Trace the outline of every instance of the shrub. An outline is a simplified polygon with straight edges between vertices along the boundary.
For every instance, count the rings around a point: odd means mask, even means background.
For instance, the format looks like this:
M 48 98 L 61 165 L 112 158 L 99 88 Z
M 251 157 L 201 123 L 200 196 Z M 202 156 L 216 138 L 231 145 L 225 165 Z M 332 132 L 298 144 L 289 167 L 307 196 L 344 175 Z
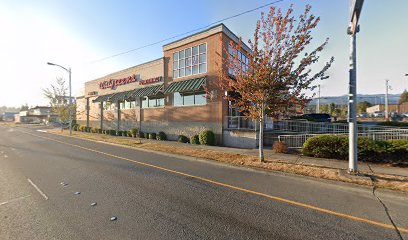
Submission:
M 86 127 L 86 132 L 92 132 L 92 127 Z
M 200 144 L 199 137 L 198 135 L 195 135 L 190 138 L 190 143 L 193 144 Z
M 373 140 L 369 138 L 361 137 L 358 140 L 357 149 L 358 158 L 364 161 L 375 162 L 379 162 L 383 163 L 388 162 L 402 161 L 408 163 L 406 157 L 408 153 L 408 140 L 390 140 L 386 141 L 378 140 Z M 348 136 L 323 135 L 310 138 L 304 143 L 302 152 L 307 156 L 341 159 L 348 159 Z
M 130 136 L 134 138 L 136 138 L 138 135 L 138 131 L 139 133 L 138 129 L 134 128 L 133 128 L 129 130 Z
M 101 134 L 102 134 L 102 132 L 103 130 L 99 128 L 98 129 L 98 133 Z
M 118 134 L 116 134 L 116 130 L 111 130 L 110 129 L 109 134 L 115 136 Z
M 128 135 L 128 131 L 122 131 L 122 136 L 127 137 Z
M 73 132 L 74 131 L 78 131 L 78 129 L 79 125 L 77 124 L 73 124 L 72 127 Z
M 184 143 L 188 143 L 189 141 L 188 137 L 187 137 L 183 135 L 179 135 L 178 138 L 178 142 Z
M 159 140 L 167 140 L 167 137 L 165 133 L 161 131 L 157 134 L 156 139 Z
M 98 133 L 98 128 L 92 128 L 91 131 L 93 133 Z
M 86 126 L 79 126 L 78 130 L 82 132 L 85 132 Z
M 324 158 L 329 158 L 346 159 L 348 155 L 348 144 L 345 150 L 344 144 L 348 142 L 348 138 L 346 136 L 324 135 L 320 135 L 316 136 L 307 139 L 303 146 L 302 151 L 304 155 L 309 156 Z
M 408 139 L 400 139 L 396 140 L 390 140 L 386 141 L 388 142 L 394 147 L 396 151 L 402 150 L 404 151 L 408 151 Z
M 275 153 L 288 153 L 288 148 L 286 143 L 284 142 L 279 141 L 275 141 L 273 144 L 272 148 Z
M 140 131 L 139 132 L 139 138 L 145 138 L 145 133 Z
M 215 145 L 215 136 L 213 132 L 209 130 L 205 130 L 201 132 L 200 132 L 199 136 L 199 140 L 200 144 L 205 145 Z
M 149 137 L 147 138 L 152 139 L 156 139 L 156 133 L 149 133 Z
M 122 130 L 118 130 L 120 131 L 117 131 L 117 136 L 122 136 L 123 131 Z

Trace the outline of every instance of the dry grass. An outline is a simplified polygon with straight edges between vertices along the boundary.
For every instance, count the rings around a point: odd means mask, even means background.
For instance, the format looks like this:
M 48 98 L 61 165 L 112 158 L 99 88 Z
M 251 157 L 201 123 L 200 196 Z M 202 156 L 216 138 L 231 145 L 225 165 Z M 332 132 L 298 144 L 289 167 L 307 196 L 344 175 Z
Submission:
M 141 142 L 140 139 L 128 138 L 122 138 L 99 134 L 94 134 L 78 132 L 73 132 L 73 136 L 87 139 L 123 145 L 174 154 L 207 159 L 226 163 L 276 171 L 289 173 L 306 176 L 325 179 L 345 182 L 368 186 L 377 186 L 375 187 L 408 192 L 408 177 L 382 174 L 365 173 L 361 176 L 351 176 L 341 169 L 313 165 L 295 164 L 282 160 L 268 159 L 264 162 L 260 162 L 256 156 L 229 153 L 225 152 L 204 149 L 181 143 L 176 147 L 172 144 L 166 144 L 166 142 L 156 141 Z M 67 131 L 62 133 L 58 130 L 50 130 L 49 132 L 67 135 Z

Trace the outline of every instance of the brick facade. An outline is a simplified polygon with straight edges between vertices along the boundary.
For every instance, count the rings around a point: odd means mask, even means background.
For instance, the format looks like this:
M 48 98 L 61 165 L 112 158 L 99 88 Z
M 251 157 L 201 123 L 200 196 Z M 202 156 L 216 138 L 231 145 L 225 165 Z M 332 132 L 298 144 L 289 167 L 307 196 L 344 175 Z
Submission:
M 145 63 L 120 71 L 108 75 L 85 83 L 85 95 L 78 98 L 77 105 L 77 123 L 99 128 L 127 130 L 131 128 L 137 128 L 144 132 L 155 132 L 164 131 L 170 139 L 177 139 L 177 136 L 181 134 L 189 137 L 198 133 L 203 130 L 207 129 L 211 130 L 216 134 L 218 144 L 222 144 L 223 128 L 223 119 L 228 113 L 228 106 L 226 101 L 221 99 L 208 99 L 206 105 L 178 106 L 174 106 L 173 94 L 164 94 L 164 106 L 152 108 L 142 108 L 138 106 L 132 109 L 108 110 L 101 111 L 101 102 L 93 102 L 98 96 L 127 91 L 154 85 L 164 84 L 164 88 L 175 81 L 180 81 L 202 77 L 206 77 L 207 82 L 218 81 L 220 71 L 226 54 L 223 50 L 223 45 L 231 40 L 238 41 L 239 39 L 222 24 L 207 30 L 168 44 L 163 47 L 163 57 L 149 62 Z M 173 79 L 173 53 L 205 42 L 207 49 L 206 54 L 207 72 L 200 74 L 196 74 L 184 77 Z M 126 78 L 136 75 L 137 81 L 111 88 L 101 89 L 99 83 L 110 80 Z M 139 84 L 140 80 L 149 79 L 162 76 L 163 82 L 144 85 Z M 89 101 L 89 113 L 87 110 L 87 103 Z M 249 51 L 245 45 L 244 47 Z

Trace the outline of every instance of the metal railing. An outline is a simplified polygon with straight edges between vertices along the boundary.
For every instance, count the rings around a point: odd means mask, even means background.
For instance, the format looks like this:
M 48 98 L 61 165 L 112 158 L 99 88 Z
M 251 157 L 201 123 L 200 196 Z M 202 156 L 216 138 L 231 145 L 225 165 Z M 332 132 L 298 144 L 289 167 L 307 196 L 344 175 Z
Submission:
M 309 134 L 347 134 L 349 131 L 349 127 L 348 123 L 315 122 L 298 120 L 286 120 L 274 121 L 269 117 L 265 119 L 265 129 L 272 130 L 278 132 L 298 133 Z M 226 116 L 227 129 L 244 129 L 259 130 L 259 122 L 250 118 L 246 116 Z M 363 133 L 371 131 L 380 131 L 392 129 L 408 129 L 408 128 L 395 127 L 372 125 L 362 124 L 358 124 L 358 132 Z
M 380 131 L 370 131 L 359 133 L 358 134 L 359 137 L 366 137 L 375 140 L 387 140 L 404 139 L 408 139 L 408 129 L 387 129 Z M 289 148 L 302 148 L 307 139 L 315 136 L 324 135 L 335 135 L 346 136 L 349 134 L 346 133 L 342 134 L 308 134 L 286 135 L 278 135 L 278 141 L 285 142 Z

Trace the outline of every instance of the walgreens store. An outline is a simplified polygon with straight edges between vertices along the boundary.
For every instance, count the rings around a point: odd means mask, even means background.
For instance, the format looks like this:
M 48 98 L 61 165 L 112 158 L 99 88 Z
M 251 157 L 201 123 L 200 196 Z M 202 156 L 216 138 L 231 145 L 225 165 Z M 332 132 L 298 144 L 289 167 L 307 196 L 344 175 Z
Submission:
M 240 41 L 225 25 L 221 24 L 206 30 L 173 42 L 163 46 L 163 57 L 155 60 L 137 65 L 85 83 L 85 95 L 77 97 L 77 122 L 82 125 L 105 129 L 126 130 L 137 128 L 146 133 L 163 131 L 167 134 L 168 138 L 176 140 L 179 135 L 185 135 L 189 137 L 197 134 L 203 130 L 211 130 L 215 133 L 218 144 L 224 144 L 223 130 L 227 129 L 225 125 L 226 117 L 232 112 L 227 101 L 217 98 L 207 99 L 204 89 L 205 85 L 218 80 L 223 61 L 228 53 L 224 53 L 223 46 L 232 40 Z M 244 46 L 248 52 L 248 47 Z

